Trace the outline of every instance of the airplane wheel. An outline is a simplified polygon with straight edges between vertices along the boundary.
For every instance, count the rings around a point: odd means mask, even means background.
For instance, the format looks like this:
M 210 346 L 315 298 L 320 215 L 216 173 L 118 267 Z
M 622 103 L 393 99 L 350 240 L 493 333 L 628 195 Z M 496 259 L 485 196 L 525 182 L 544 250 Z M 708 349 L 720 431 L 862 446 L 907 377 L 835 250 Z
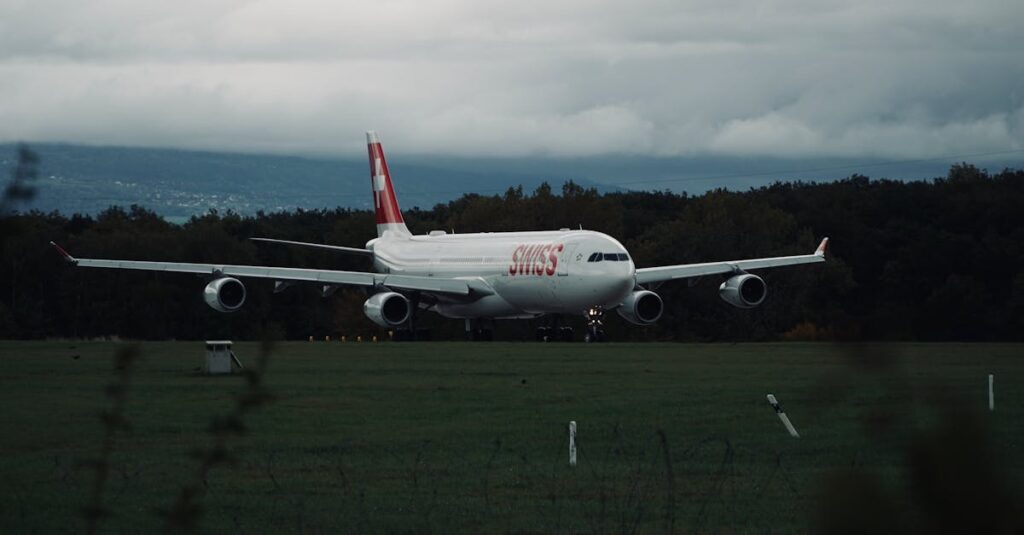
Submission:
M 415 340 L 420 341 L 428 341 L 432 340 L 432 333 L 430 329 L 421 328 L 415 330 Z
M 551 338 L 551 329 L 547 327 L 538 327 L 536 330 L 536 341 L 541 342 L 548 342 Z
M 574 338 L 574 329 L 570 327 L 562 327 L 559 331 L 559 339 L 563 342 L 572 342 Z
M 490 329 L 474 329 L 472 332 L 471 339 L 474 341 L 493 341 L 493 331 Z

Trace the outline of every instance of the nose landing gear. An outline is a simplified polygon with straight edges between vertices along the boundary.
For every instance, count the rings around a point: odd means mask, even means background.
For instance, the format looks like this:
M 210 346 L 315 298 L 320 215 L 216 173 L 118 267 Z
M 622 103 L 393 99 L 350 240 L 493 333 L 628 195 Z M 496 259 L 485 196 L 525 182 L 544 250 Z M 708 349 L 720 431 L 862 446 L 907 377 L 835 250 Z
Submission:
M 592 307 L 585 312 L 585 317 L 587 321 L 587 332 L 584 337 L 584 341 L 588 343 L 605 341 L 605 334 L 602 328 L 603 322 L 604 310 L 600 307 Z

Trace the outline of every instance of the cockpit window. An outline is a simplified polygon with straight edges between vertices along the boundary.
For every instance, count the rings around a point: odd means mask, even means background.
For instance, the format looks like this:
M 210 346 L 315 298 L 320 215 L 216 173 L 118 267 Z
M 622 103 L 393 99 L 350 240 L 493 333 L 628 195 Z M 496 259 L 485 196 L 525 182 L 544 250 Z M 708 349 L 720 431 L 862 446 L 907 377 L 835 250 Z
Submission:
M 590 255 L 587 262 L 616 261 L 629 261 L 629 256 L 625 253 L 607 253 L 595 252 Z

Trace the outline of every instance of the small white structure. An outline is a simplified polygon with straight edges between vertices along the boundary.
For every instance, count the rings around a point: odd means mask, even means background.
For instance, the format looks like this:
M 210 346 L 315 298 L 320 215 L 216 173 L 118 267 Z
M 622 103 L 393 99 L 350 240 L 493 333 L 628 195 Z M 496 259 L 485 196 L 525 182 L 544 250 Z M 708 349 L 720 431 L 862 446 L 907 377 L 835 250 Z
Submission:
M 576 466 L 577 462 L 576 433 L 577 431 L 577 425 L 575 421 L 569 421 L 569 462 L 570 466 Z
M 782 408 L 773 394 L 767 394 L 767 400 L 777 414 L 787 430 L 792 437 L 796 438 L 800 437 L 797 431 Z
M 989 410 L 994 412 L 994 374 L 988 374 L 988 390 Z
M 233 367 L 236 366 L 240 369 L 244 368 L 241 363 L 232 351 L 232 341 L 224 340 L 218 341 L 205 341 L 206 347 L 205 372 L 210 375 L 219 374 L 229 374 L 233 373 Z

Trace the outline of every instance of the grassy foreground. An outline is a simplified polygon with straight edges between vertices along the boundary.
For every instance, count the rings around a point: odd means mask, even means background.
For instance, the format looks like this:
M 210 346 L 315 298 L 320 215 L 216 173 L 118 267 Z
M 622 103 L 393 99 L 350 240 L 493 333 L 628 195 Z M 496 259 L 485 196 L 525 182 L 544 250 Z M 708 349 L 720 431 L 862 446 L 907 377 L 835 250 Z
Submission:
M 275 400 L 243 417 L 248 432 L 225 441 L 233 462 L 215 465 L 206 475 L 195 519 L 201 532 L 372 533 L 376 532 L 569 533 L 804 532 L 838 523 L 892 521 L 918 527 L 963 520 L 941 507 L 946 501 L 969 514 L 1004 515 L 1000 500 L 1013 500 L 1024 468 L 1024 346 L 1008 344 L 897 344 L 853 346 L 818 344 L 685 345 L 681 344 L 363 343 L 279 343 L 273 350 L 264 381 Z M 0 342 L 0 532 L 85 532 L 84 507 L 96 498 L 95 469 L 106 431 L 98 415 L 113 404 L 103 390 L 119 379 L 112 362 L 119 343 Z M 109 476 L 98 498 L 113 513 L 99 523 L 103 532 L 153 532 L 161 529 L 180 489 L 196 479 L 199 465 L 192 452 L 212 446 L 211 421 L 234 411 L 243 377 L 201 377 L 202 342 L 144 343 L 122 406 L 130 430 L 113 434 Z M 767 392 L 776 395 L 802 436 L 792 440 L 765 400 Z M 579 422 L 579 464 L 568 467 L 568 421 Z M 255 363 L 260 344 L 240 344 L 235 351 L 245 363 Z M 995 373 L 996 412 L 987 411 L 987 374 Z

